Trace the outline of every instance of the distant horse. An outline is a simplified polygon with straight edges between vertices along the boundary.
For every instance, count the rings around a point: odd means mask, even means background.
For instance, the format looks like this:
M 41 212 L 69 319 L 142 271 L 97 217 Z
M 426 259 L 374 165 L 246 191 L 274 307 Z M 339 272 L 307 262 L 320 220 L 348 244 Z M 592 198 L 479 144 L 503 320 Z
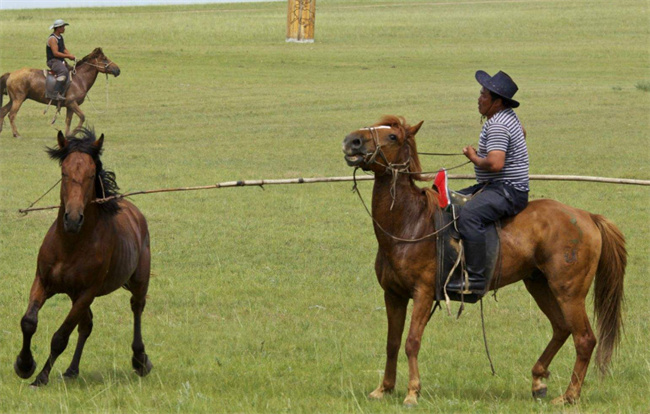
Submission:
M 93 316 L 90 307 L 96 297 L 108 294 L 123 286 L 132 293 L 131 306 L 134 316 L 134 332 L 132 365 L 138 375 L 145 377 L 153 367 L 146 354 L 141 334 L 141 315 L 145 306 L 150 274 L 150 255 L 149 236 L 146 219 L 130 201 L 113 199 L 104 203 L 93 203 L 95 199 L 115 195 L 118 189 L 114 174 L 103 169 L 100 158 L 104 136 L 96 140 L 93 131 L 82 129 L 82 138 L 66 139 L 60 131 L 58 135 L 58 148 L 48 148 L 50 158 L 60 161 L 62 178 L 58 216 L 47 233 L 38 254 L 36 274 L 31 290 L 27 311 L 21 321 L 23 345 L 14 365 L 16 373 L 22 378 L 29 378 L 37 367 L 30 349 L 31 339 L 37 328 L 37 315 L 47 299 L 58 293 L 66 293 L 72 299 L 72 309 L 52 338 L 50 356 L 32 386 L 47 385 L 50 372 L 56 359 L 65 349 L 72 331 L 78 325 L 78 343 L 71 363 L 64 376 L 75 379 L 79 372 L 79 364 L 84 345 L 92 330 Z
M 45 95 L 45 83 L 46 79 L 42 69 L 23 68 L 13 72 L 3 74 L 0 78 L 0 133 L 6 116 L 8 112 L 14 138 L 20 137 L 15 124 L 15 119 L 18 111 L 25 100 L 29 99 L 46 104 L 50 101 Z M 120 73 L 119 67 L 107 57 L 104 54 L 101 48 L 97 48 L 92 52 L 76 63 L 76 73 L 72 77 L 72 81 L 66 94 L 66 98 L 62 105 L 67 108 L 66 115 L 66 125 L 65 136 L 69 134 L 73 113 L 79 117 L 79 123 L 75 131 L 81 129 L 86 117 L 79 107 L 84 101 L 88 92 L 93 85 L 99 73 L 109 73 L 117 77 Z M 10 99 L 8 104 L 2 107 L 2 98 L 7 93 Z
M 603 217 L 550 200 L 534 200 L 518 215 L 502 220 L 500 277 L 494 277 L 489 289 L 495 289 L 521 280 L 551 323 L 553 331 L 552 339 L 532 369 L 532 392 L 534 397 L 545 397 L 548 387 L 541 381 L 549 376 L 548 366 L 568 337 L 572 334 L 577 356 L 568 390 L 553 403 L 577 403 L 596 340 L 589 323 L 585 307 L 585 299 L 595 275 L 594 307 L 598 325 L 598 348 L 596 360 L 601 372 L 605 372 L 620 337 L 624 274 L 627 260 L 624 237 L 614 224 Z M 437 194 L 433 189 L 417 187 L 413 180 L 422 180 L 415 137 L 423 122 L 409 127 L 402 117 L 386 116 L 376 126 L 351 132 L 342 142 L 347 165 L 374 172 L 375 178 L 372 201 L 372 214 L 378 246 L 375 267 L 378 280 L 383 289 L 388 320 L 387 357 L 383 381 L 368 397 L 378 399 L 395 388 L 397 360 L 409 299 L 414 301 L 410 327 L 405 345 L 409 368 L 408 392 L 403 404 L 416 405 L 421 386 L 417 360 L 423 332 L 429 318 L 435 293 L 437 265 L 435 237 L 426 237 L 435 232 L 433 213 L 438 209 Z M 398 240 L 424 238 L 416 243 Z

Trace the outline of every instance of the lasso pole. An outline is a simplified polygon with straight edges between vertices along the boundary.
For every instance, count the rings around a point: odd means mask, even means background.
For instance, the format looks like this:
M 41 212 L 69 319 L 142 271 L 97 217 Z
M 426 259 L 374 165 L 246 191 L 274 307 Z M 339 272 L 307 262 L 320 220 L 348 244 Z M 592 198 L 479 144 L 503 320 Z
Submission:
M 590 176 L 562 175 L 530 175 L 529 180 L 550 181 L 570 181 L 585 182 L 608 183 L 633 185 L 650 186 L 650 180 L 627 179 Z M 475 179 L 475 176 L 471 174 L 457 174 L 455 175 L 449 175 L 448 178 L 453 179 Z
M 268 185 L 308 184 L 313 183 L 336 182 L 351 182 L 355 178 L 351 176 L 341 176 L 337 177 L 325 177 L 282 179 L 250 180 L 232 181 L 218 183 L 213 185 L 157 189 L 153 190 L 136 191 L 95 200 L 96 203 L 102 203 L 114 199 L 118 199 L 135 195 L 187 191 L 191 191 L 248 186 L 256 186 L 263 187 Z M 530 180 L 566 181 L 572 181 L 606 183 L 634 185 L 650 186 L 650 180 L 646 180 L 615 178 L 583 176 L 563 175 L 530 175 Z M 32 207 L 18 210 L 19 213 L 26 214 L 32 211 L 37 211 L 60 208 L 57 204 L 56 206 L 38 207 Z M 449 174 L 448 179 L 475 179 L 475 176 L 471 174 Z M 356 177 L 356 181 L 370 181 L 375 179 L 373 175 Z

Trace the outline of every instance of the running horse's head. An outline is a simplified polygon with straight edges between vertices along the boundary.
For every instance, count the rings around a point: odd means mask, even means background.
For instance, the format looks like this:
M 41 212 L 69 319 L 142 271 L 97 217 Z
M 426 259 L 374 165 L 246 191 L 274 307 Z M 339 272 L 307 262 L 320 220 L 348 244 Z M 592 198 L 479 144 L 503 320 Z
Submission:
M 402 117 L 392 116 L 384 116 L 380 121 L 372 126 L 359 129 L 347 135 L 343 141 L 343 150 L 347 164 L 352 167 L 357 167 L 366 170 L 370 170 L 379 175 L 383 174 L 389 169 L 395 169 L 395 167 L 408 168 L 412 173 L 421 171 L 415 140 L 415 136 L 422 125 L 424 121 L 410 127 Z
M 116 63 L 112 61 L 105 55 L 100 47 L 96 47 L 90 54 L 86 56 L 77 63 L 77 66 L 81 66 L 83 64 L 87 64 L 96 68 L 101 73 L 111 74 L 116 77 L 120 75 L 121 71 L 119 67 Z
M 111 172 L 103 169 L 100 157 L 104 140 L 103 133 L 98 140 L 92 130 L 82 129 L 82 137 L 67 139 L 60 130 L 57 137 L 58 148 L 48 148 L 47 151 L 51 158 L 59 161 L 61 168 L 61 189 L 60 194 L 63 225 L 64 231 L 70 233 L 79 233 L 84 223 L 85 215 L 88 206 L 94 199 L 109 197 L 116 194 L 119 188 L 115 182 L 115 175 Z M 109 202 L 98 204 L 99 210 L 105 212 L 114 213 L 120 208 L 114 199 Z

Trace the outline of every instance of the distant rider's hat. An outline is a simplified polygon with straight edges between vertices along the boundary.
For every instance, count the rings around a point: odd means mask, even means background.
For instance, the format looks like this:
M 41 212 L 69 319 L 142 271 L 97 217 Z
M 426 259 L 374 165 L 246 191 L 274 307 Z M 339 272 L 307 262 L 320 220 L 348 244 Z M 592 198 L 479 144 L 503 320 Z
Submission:
M 504 72 L 500 71 L 492 77 L 485 72 L 486 71 L 478 70 L 475 75 L 476 80 L 484 87 L 490 91 L 498 95 L 503 99 L 509 102 L 512 108 L 516 108 L 520 105 L 518 101 L 512 99 L 515 94 L 518 90 L 518 87 L 509 75 Z
M 57 19 L 50 28 L 50 30 L 54 30 L 52 29 L 60 27 L 62 26 L 66 26 L 70 24 L 61 19 Z

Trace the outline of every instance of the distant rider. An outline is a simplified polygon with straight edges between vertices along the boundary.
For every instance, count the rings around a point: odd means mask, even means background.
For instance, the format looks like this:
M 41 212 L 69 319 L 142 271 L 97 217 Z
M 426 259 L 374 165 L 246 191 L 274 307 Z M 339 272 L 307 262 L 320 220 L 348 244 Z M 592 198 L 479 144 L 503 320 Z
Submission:
M 61 19 L 57 19 L 50 28 L 54 32 L 48 37 L 46 50 L 47 60 L 47 66 L 55 72 L 56 76 L 56 81 L 55 90 L 57 94 L 56 100 L 65 100 L 65 87 L 69 72 L 65 59 L 76 60 L 75 56 L 70 53 L 66 48 L 62 34 L 65 32 L 65 26 L 70 25 Z

